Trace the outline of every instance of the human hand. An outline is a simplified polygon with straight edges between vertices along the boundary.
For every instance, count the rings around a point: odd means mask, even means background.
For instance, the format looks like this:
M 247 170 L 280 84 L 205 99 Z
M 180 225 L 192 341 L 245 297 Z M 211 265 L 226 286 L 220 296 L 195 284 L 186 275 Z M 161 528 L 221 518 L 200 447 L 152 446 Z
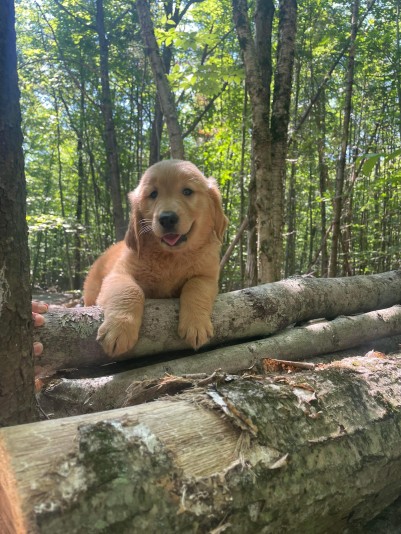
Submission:
M 43 325 L 45 321 L 44 317 L 40 314 L 46 313 L 48 309 L 48 305 L 44 303 L 40 302 L 32 301 L 32 318 L 34 322 L 34 327 L 38 327 Z M 42 343 L 38 342 L 34 342 L 33 346 L 34 352 L 34 356 L 40 356 L 43 351 L 43 347 Z

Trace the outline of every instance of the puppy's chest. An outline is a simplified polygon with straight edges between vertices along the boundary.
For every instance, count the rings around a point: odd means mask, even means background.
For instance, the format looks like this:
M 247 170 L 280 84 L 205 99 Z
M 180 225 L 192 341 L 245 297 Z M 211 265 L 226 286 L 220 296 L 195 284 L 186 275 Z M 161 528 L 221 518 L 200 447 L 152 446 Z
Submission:
M 138 266 L 135 270 L 134 278 L 143 290 L 146 298 L 163 298 L 178 297 L 186 281 L 195 276 L 194 270 L 190 268 L 184 269 L 182 267 L 178 270 L 177 265 L 156 265 L 149 267 Z

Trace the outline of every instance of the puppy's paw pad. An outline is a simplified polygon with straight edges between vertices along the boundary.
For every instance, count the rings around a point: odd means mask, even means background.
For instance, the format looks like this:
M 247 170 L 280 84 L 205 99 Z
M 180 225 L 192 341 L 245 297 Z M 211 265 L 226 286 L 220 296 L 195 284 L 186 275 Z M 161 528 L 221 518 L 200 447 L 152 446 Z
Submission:
M 178 332 L 180 337 L 186 340 L 189 345 L 196 350 L 206 343 L 213 335 L 213 327 L 210 320 L 204 321 L 199 321 L 191 323 L 180 323 Z
M 126 352 L 134 346 L 138 339 L 138 328 L 134 321 L 111 319 L 106 319 L 99 328 L 97 338 L 103 349 L 109 356 L 116 357 Z

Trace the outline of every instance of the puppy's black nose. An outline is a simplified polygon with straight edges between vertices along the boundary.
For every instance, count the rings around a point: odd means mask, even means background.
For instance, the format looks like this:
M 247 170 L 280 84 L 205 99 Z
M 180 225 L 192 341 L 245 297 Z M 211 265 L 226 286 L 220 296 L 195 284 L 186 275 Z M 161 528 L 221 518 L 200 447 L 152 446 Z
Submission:
M 178 215 L 174 212 L 170 211 L 165 211 L 160 214 L 159 218 L 159 222 L 162 227 L 166 230 L 173 230 L 179 219 Z

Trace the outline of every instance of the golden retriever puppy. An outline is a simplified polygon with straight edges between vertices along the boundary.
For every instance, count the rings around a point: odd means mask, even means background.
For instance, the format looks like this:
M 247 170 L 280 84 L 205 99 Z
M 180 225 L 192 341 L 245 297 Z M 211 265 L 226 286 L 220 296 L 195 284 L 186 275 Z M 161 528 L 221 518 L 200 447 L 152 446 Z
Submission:
M 222 209 L 221 197 L 214 179 L 204 177 L 197 167 L 188 161 L 166 160 L 155 164 L 144 173 L 138 186 L 129 196 L 131 207 L 130 223 L 124 242 L 119 242 L 108 249 L 92 266 L 84 284 L 84 299 L 86 307 L 97 303 L 104 308 L 104 321 L 98 332 L 98 340 L 107 354 L 114 357 L 124 353 L 134 346 L 137 341 L 143 314 L 145 298 L 161 298 L 180 297 L 180 307 L 178 332 L 195 350 L 203 345 L 213 334 L 211 312 L 218 290 L 220 248 L 227 221 Z

